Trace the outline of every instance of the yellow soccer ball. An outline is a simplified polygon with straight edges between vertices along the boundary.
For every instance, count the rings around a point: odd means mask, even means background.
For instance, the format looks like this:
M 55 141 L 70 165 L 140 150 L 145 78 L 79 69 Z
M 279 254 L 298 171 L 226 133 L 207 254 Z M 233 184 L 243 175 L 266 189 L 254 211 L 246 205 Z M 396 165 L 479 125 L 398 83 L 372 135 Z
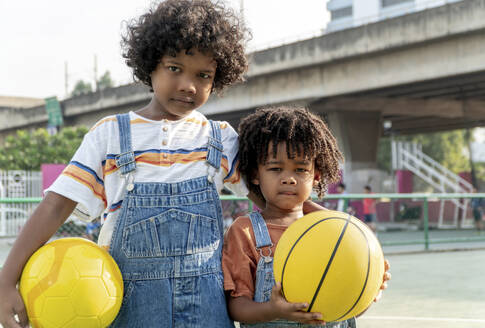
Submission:
M 80 327 L 84 328 L 99 327 L 107 327 L 115 318 L 120 308 L 123 295 L 123 283 L 121 273 L 116 263 L 109 253 L 91 241 L 81 238 L 63 238 L 51 242 L 38 249 L 30 258 L 25 266 L 20 279 L 19 290 L 25 304 L 30 322 L 34 328 L 67 327 Z
M 384 268 L 384 259 L 382 249 L 379 242 L 372 231 L 360 220 L 345 213 L 335 211 L 325 210 L 308 214 L 291 224 L 281 237 L 276 248 L 274 258 L 274 268 L 275 280 L 281 283 L 283 296 L 290 302 L 302 302 L 310 304 L 307 311 L 312 312 L 320 312 L 324 321 L 328 322 L 345 320 L 361 313 L 371 304 L 378 293 L 383 280 Z

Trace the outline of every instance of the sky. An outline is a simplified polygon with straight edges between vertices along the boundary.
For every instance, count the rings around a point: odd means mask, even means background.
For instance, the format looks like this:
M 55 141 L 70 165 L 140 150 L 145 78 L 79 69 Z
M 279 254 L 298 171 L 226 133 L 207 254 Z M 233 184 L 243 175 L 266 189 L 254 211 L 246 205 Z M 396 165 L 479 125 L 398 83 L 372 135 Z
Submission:
M 62 100 L 66 95 L 66 62 L 67 64 L 67 85 L 70 92 L 78 79 L 93 83 L 96 65 L 98 79 L 104 72 L 109 71 L 116 85 L 132 83 L 131 71 L 127 68 L 121 57 L 120 42 L 123 22 L 135 18 L 146 11 L 154 1 L 150 0 L 32 0 L 28 1 L 0 0 L 0 96 L 17 96 L 43 98 L 55 96 Z M 326 0 L 243 0 L 244 18 L 254 37 L 249 44 L 249 49 L 259 49 L 287 41 L 302 39 L 320 32 L 328 22 L 329 15 L 326 9 Z M 238 11 L 241 7 L 241 0 L 225 0 Z

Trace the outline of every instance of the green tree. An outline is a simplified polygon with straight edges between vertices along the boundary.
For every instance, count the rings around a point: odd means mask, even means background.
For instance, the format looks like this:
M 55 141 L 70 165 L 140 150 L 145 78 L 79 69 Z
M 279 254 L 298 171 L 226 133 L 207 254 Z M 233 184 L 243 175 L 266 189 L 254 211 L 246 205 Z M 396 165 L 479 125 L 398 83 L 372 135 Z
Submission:
M 379 169 L 386 171 L 390 173 L 392 170 L 392 163 L 391 142 L 391 138 L 389 137 L 381 137 L 379 140 L 378 146 L 377 159 L 377 165 Z
M 92 87 L 90 83 L 89 82 L 85 82 L 82 80 L 78 80 L 75 85 L 73 91 L 71 92 L 71 96 L 77 96 L 88 93 L 92 92 Z
M 81 126 L 79 127 L 64 127 L 60 132 L 55 135 L 50 136 L 46 129 L 39 129 L 29 132 L 25 130 L 21 130 L 17 131 L 16 135 L 11 135 L 6 138 L 2 146 L 0 146 L 0 170 L 40 170 L 41 164 L 48 163 L 67 164 L 70 160 L 81 143 L 84 136 L 88 130 L 86 127 Z
M 467 146 L 465 130 L 453 130 L 453 131 L 434 133 L 420 134 L 409 136 L 395 136 L 393 140 L 400 141 L 415 142 L 422 145 L 422 151 L 436 161 L 453 172 L 457 173 L 470 170 L 469 157 L 467 150 Z M 378 167 L 389 172 L 391 171 L 391 137 L 384 137 L 379 141 L 378 158 Z
M 473 155 L 472 142 L 474 141 L 472 129 L 469 128 L 464 130 L 464 137 L 466 145 L 468 149 L 469 159 L 469 164 L 471 176 L 471 181 L 472 185 L 477 186 L 478 184 L 476 168 L 475 164 L 473 161 Z
M 97 84 L 97 90 L 102 90 L 108 88 L 110 88 L 114 86 L 114 83 L 112 79 L 109 71 L 107 71 L 98 79 Z
M 446 132 L 425 134 L 420 134 L 413 137 L 412 140 L 422 145 L 423 149 L 423 152 L 450 170 L 456 173 L 470 170 L 467 150 L 467 144 L 465 138 L 465 130 L 454 130 Z

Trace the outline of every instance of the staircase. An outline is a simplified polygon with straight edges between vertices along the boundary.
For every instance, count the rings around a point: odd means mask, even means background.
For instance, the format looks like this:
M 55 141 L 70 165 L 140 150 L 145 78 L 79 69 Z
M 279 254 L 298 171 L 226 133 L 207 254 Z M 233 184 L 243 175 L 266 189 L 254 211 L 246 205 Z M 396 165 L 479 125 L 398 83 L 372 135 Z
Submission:
M 426 182 L 431 186 L 439 193 L 469 193 L 473 191 L 473 187 L 470 183 L 446 168 L 422 152 L 422 146 L 415 143 L 396 141 L 392 141 L 392 166 L 394 170 L 408 170 Z M 466 222 L 466 216 L 469 200 L 450 199 L 455 206 L 455 211 L 452 224 L 443 222 L 444 204 L 445 200 L 441 200 L 438 224 L 439 228 L 450 228 L 465 227 L 472 224 L 472 222 Z M 461 212 L 461 220 L 458 222 L 458 217 Z

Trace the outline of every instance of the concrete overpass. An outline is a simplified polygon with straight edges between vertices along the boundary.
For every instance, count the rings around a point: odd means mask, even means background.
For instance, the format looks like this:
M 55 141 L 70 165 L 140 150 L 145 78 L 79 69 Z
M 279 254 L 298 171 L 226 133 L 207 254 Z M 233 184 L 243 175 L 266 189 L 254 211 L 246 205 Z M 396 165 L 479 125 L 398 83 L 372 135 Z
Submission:
M 227 90 L 223 97 L 212 97 L 202 111 L 210 117 L 227 120 L 237 127 L 239 118 L 258 107 L 270 104 L 300 103 L 325 116 L 345 152 L 346 162 L 345 173 L 374 168 L 378 138 L 384 134 L 383 122 L 387 120 L 391 133 L 402 134 L 444 130 L 485 125 L 485 0 L 467 0 L 403 16 L 257 52 L 250 54 L 250 69 L 247 76 L 247 82 Z M 149 100 L 151 94 L 143 86 L 129 85 L 62 101 L 66 124 L 92 124 L 104 115 L 138 108 Z M 42 107 L 21 110 L 1 109 L 0 132 L 7 133 L 14 129 L 37 125 L 45 127 L 46 115 Z

